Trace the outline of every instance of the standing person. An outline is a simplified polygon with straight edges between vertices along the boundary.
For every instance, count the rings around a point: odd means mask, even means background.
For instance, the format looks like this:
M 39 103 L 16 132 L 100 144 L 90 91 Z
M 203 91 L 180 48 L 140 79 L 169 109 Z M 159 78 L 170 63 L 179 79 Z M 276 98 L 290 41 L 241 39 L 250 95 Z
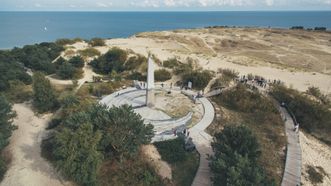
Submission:
M 293 130 L 294 132 L 298 132 L 299 130 L 299 123 L 296 123 Z
M 294 131 L 298 133 L 299 131 L 299 123 L 297 123 L 296 127 L 296 131 Z
M 189 137 L 190 131 L 187 131 L 187 137 Z

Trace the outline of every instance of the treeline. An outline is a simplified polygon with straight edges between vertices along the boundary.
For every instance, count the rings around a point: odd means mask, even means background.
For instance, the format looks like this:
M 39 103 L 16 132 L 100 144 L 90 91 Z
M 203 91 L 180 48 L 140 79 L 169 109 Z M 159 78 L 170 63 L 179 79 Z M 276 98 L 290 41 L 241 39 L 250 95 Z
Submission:
M 315 88 L 311 88 L 305 93 L 300 93 L 299 91 L 281 86 L 274 86 L 271 91 L 271 95 L 275 97 L 280 103 L 284 102 L 289 110 L 293 113 L 295 117 L 301 128 L 305 129 L 307 132 L 311 133 L 320 139 L 331 145 L 331 116 L 330 103 L 326 96 L 322 95 L 319 90 Z M 310 96 L 306 94 L 310 94 Z
M 244 126 L 226 126 L 222 132 L 215 134 L 214 141 L 212 144 L 212 147 L 215 153 L 211 158 L 210 166 L 213 173 L 213 178 L 212 178 L 214 185 L 228 186 L 233 185 L 266 185 L 264 186 L 276 185 L 274 181 L 268 179 L 262 166 L 259 165 L 258 161 L 261 155 L 261 150 L 258 142 L 255 136 L 250 129 Z
M 22 48 L 15 48 L 11 50 L 5 51 L 0 51 L 0 91 L 7 91 L 10 87 L 11 81 L 18 81 L 22 82 L 27 85 L 32 83 L 31 77 L 26 73 L 27 69 L 25 67 L 29 68 L 36 71 L 41 71 L 47 74 L 54 73 L 56 69 L 52 62 L 55 58 L 59 56 L 64 49 L 63 47 L 58 45 L 54 43 L 41 43 L 39 44 L 31 45 L 27 45 Z
M 54 43 L 45 43 L 47 42 L 33 45 L 27 45 L 22 48 L 15 48 L 11 50 L 11 53 L 16 60 L 24 64 L 24 66 L 32 69 L 36 71 L 41 71 L 47 74 L 51 74 L 55 72 L 55 68 L 52 62 L 55 58 L 57 58 L 64 49 L 63 47 L 58 45 Z
M 319 31 L 325 31 L 328 29 L 325 27 L 316 27 L 312 28 L 307 28 L 306 30 L 312 31 L 310 30 Z M 294 30 L 303 30 L 306 29 L 302 26 L 293 26 L 289 29 Z
M 3 149 L 9 144 L 9 137 L 11 136 L 12 132 L 15 128 L 12 124 L 13 119 L 16 115 L 14 111 L 12 111 L 12 106 L 3 95 L 0 94 L 0 181 L 2 180 L 5 173 L 7 169 L 7 164 L 8 166 L 10 157 L 8 157 L 8 154 L 3 153 Z
M 12 55 L 11 51 L 0 51 L 0 91 L 5 91 L 9 89 L 11 87 L 10 84 L 13 81 L 17 81 L 17 80 L 24 83 L 25 84 L 29 84 L 33 83 L 31 77 L 27 74 L 22 63 Z
M 138 114 L 134 113 L 132 108 L 128 106 L 114 107 L 110 109 L 102 105 L 91 103 L 86 103 L 85 99 L 82 100 L 74 96 L 70 96 L 62 101 L 64 117 L 56 122 L 54 136 L 43 143 L 43 152 L 55 165 L 60 172 L 66 177 L 81 185 L 163 185 L 162 181 L 140 153 L 140 147 L 144 144 L 150 143 L 153 133 L 153 125 L 144 125 L 142 118 Z

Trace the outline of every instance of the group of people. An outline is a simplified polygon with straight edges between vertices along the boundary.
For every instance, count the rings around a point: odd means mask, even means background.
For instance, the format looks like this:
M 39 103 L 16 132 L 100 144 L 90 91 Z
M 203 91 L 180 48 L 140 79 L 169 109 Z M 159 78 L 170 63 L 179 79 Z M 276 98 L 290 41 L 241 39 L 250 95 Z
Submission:
M 184 135 L 185 136 L 189 137 L 190 133 L 190 131 L 189 130 L 185 128 L 182 132 Z M 174 135 L 175 136 L 177 136 L 177 129 L 173 129 Z

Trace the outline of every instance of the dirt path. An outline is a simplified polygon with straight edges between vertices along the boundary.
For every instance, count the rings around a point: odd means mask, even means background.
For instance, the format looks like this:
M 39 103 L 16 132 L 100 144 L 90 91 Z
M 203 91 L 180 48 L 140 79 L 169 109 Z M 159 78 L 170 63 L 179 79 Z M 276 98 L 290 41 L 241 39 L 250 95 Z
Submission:
M 41 117 L 36 117 L 28 104 L 15 104 L 13 107 L 17 114 L 17 116 L 14 121 L 14 125 L 18 126 L 18 129 L 14 131 L 9 143 L 8 149 L 12 154 L 12 161 L 7 172 L 6 173 L 3 180 L 0 185 L 3 186 L 46 186 L 69 185 L 68 183 L 63 183 L 53 168 L 46 160 L 41 157 L 41 147 L 40 147 L 42 139 L 45 134 L 45 128 L 47 123 L 51 117 L 51 114 L 45 115 Z

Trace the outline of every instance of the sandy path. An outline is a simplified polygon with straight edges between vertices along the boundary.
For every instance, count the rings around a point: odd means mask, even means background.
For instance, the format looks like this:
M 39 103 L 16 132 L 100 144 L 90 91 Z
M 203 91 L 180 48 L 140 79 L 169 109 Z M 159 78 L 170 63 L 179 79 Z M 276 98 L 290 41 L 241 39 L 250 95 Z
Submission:
M 302 132 L 300 132 L 300 141 L 302 148 L 302 174 L 301 181 L 303 185 L 308 186 L 313 186 L 313 184 L 309 181 L 307 171 L 307 165 L 310 165 L 316 167 L 318 166 L 323 167 L 324 171 L 329 175 L 324 177 L 323 183 L 318 185 L 329 186 L 331 185 L 331 148 L 325 144 L 321 142 L 315 138 L 309 135 Z
M 18 125 L 18 129 L 14 131 L 12 137 L 11 137 L 9 146 L 7 147 L 12 154 L 13 157 L 12 162 L 8 170 L 5 175 L 4 179 L 0 185 L 3 186 L 51 186 L 64 185 L 50 164 L 46 160 L 41 157 L 41 147 L 40 147 L 42 138 L 45 134 L 45 127 L 51 116 L 50 114 L 39 117 L 35 116 L 29 105 L 25 104 L 15 104 L 13 107 L 17 114 L 17 116 L 14 121 L 14 125 Z

